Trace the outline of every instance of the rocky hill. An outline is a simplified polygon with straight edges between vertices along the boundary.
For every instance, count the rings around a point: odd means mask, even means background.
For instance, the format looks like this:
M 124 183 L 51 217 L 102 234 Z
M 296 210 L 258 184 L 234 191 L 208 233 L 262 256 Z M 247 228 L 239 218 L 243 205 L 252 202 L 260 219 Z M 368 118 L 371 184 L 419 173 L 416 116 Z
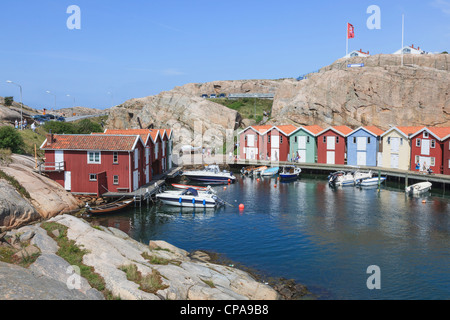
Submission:
M 440 55 L 406 56 L 402 68 L 400 57 L 395 55 L 378 55 L 365 58 L 342 59 L 323 69 L 318 73 L 309 75 L 306 80 L 298 81 L 286 80 L 279 88 L 276 95 L 272 111 L 274 123 L 292 123 L 297 125 L 310 124 L 316 124 L 324 126 L 333 125 L 347 125 L 355 127 L 363 125 L 374 125 L 386 130 L 391 125 L 409 125 L 450 126 L 450 60 L 449 55 Z M 346 64 L 356 64 L 365 63 L 364 68 L 348 68 Z
M 224 133 L 226 129 L 238 129 L 245 125 L 237 112 L 215 103 L 201 98 L 201 94 L 222 93 L 276 93 L 269 124 L 320 125 L 345 125 L 356 127 L 363 125 L 375 125 L 387 130 L 390 125 L 409 125 L 450 126 L 450 59 L 448 54 L 433 55 L 404 56 L 404 66 L 400 66 L 400 55 L 378 55 L 362 58 L 341 59 L 300 81 L 294 79 L 274 80 L 255 80 L 217 81 L 201 84 L 188 84 L 154 96 L 130 100 L 121 105 L 111 109 L 108 126 L 119 128 L 134 128 L 150 126 L 175 128 L 176 136 L 192 137 L 195 121 L 201 121 L 203 132 Z M 347 64 L 365 63 L 363 68 L 348 68 Z M 207 137 L 206 144 L 210 141 Z
M 8 164 L 0 164 L 0 170 L 4 173 L 14 178 L 29 194 L 29 199 L 19 194 L 14 187 L 4 180 L 0 179 L 0 227 L 8 229 L 19 227 L 40 219 L 47 219 L 62 213 L 69 212 L 77 209 L 83 205 L 55 181 L 40 175 L 34 171 L 35 161 L 32 157 L 17 155 L 12 155 L 12 162 Z

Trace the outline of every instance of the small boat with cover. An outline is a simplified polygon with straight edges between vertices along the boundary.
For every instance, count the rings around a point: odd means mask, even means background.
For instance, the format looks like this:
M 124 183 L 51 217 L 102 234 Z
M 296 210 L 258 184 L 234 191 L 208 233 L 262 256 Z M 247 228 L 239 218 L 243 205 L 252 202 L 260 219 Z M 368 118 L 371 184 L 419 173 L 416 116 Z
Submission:
M 272 168 L 268 168 L 261 173 L 261 176 L 266 177 L 273 176 L 277 174 L 278 174 L 278 173 L 280 169 L 279 167 L 270 167 Z
M 431 190 L 432 184 L 433 183 L 427 182 L 420 182 L 422 183 L 418 183 L 405 188 L 405 192 L 408 194 L 415 195 L 422 194 Z
M 297 179 L 299 176 L 302 170 L 296 166 L 290 165 L 291 166 L 286 166 L 282 167 L 281 171 L 279 175 L 281 180 L 290 180 Z

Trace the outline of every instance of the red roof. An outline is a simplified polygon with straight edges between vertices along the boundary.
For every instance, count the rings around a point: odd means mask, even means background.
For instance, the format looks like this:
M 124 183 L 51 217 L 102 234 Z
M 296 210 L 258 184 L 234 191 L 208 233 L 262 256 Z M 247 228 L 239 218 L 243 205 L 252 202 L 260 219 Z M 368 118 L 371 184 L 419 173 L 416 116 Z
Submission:
M 343 126 L 333 126 L 332 128 L 337 131 L 341 133 L 341 134 L 345 136 L 351 133 L 352 131 L 353 133 L 353 129 L 349 128 L 351 127 Z
M 369 131 L 377 136 L 381 136 L 385 131 L 382 130 L 375 126 L 367 126 L 363 127 L 363 128 Z
M 434 127 L 430 128 L 426 128 L 431 132 L 441 140 L 442 140 L 448 136 L 450 135 L 450 127 Z
M 53 140 L 50 146 L 47 138 L 40 148 L 44 150 L 87 150 L 110 151 L 131 151 L 134 149 L 136 142 L 140 137 L 137 135 L 53 135 Z
M 292 133 L 298 129 L 298 128 L 293 125 L 280 125 L 282 126 L 278 126 L 274 127 L 276 128 L 284 133 L 288 136 Z
M 303 128 L 307 130 L 315 135 L 316 135 L 324 130 L 323 128 L 317 125 L 313 125 L 311 126 L 303 126 Z
M 422 127 L 420 130 L 415 132 L 411 137 L 415 137 L 416 136 L 424 131 L 428 131 L 429 132 L 434 136 L 441 141 L 445 140 L 446 138 L 450 137 L 450 127 Z
M 94 133 L 92 134 L 115 135 L 140 135 L 141 139 L 146 143 L 151 130 L 147 129 L 108 129 L 103 133 Z
M 253 129 L 261 134 L 265 133 L 266 132 L 272 128 L 274 126 L 266 125 L 262 125 L 260 126 L 251 126 L 252 129 L 253 127 Z
M 400 127 L 395 127 L 406 135 L 409 136 L 411 134 L 413 134 L 425 128 L 424 126 L 398 126 Z

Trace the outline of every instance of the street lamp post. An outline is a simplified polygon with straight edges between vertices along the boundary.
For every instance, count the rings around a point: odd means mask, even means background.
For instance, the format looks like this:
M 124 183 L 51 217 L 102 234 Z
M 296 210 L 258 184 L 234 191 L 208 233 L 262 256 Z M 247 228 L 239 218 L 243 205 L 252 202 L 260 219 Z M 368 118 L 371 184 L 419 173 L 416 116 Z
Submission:
M 46 91 L 46 93 L 54 96 L 54 110 L 56 110 L 56 95 L 50 92 L 51 91 Z
M 75 97 L 73 97 L 72 111 L 72 115 L 70 116 L 74 116 L 74 112 L 75 102 Z M 68 97 L 71 97 L 71 95 L 69 94 L 65 95 Z
M 21 121 L 20 130 L 23 130 L 23 108 L 22 91 L 22 86 L 18 84 L 13 82 L 13 81 L 8 80 L 5 82 L 12 84 L 13 84 L 19 87 L 20 89 L 21 108 Z

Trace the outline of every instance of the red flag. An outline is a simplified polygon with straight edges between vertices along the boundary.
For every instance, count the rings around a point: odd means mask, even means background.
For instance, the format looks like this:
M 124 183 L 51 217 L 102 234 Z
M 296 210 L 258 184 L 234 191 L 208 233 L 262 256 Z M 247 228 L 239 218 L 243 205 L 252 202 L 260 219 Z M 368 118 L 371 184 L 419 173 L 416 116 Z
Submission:
M 355 37 L 355 33 L 354 26 L 352 24 L 348 23 L 348 39 L 351 39 Z

